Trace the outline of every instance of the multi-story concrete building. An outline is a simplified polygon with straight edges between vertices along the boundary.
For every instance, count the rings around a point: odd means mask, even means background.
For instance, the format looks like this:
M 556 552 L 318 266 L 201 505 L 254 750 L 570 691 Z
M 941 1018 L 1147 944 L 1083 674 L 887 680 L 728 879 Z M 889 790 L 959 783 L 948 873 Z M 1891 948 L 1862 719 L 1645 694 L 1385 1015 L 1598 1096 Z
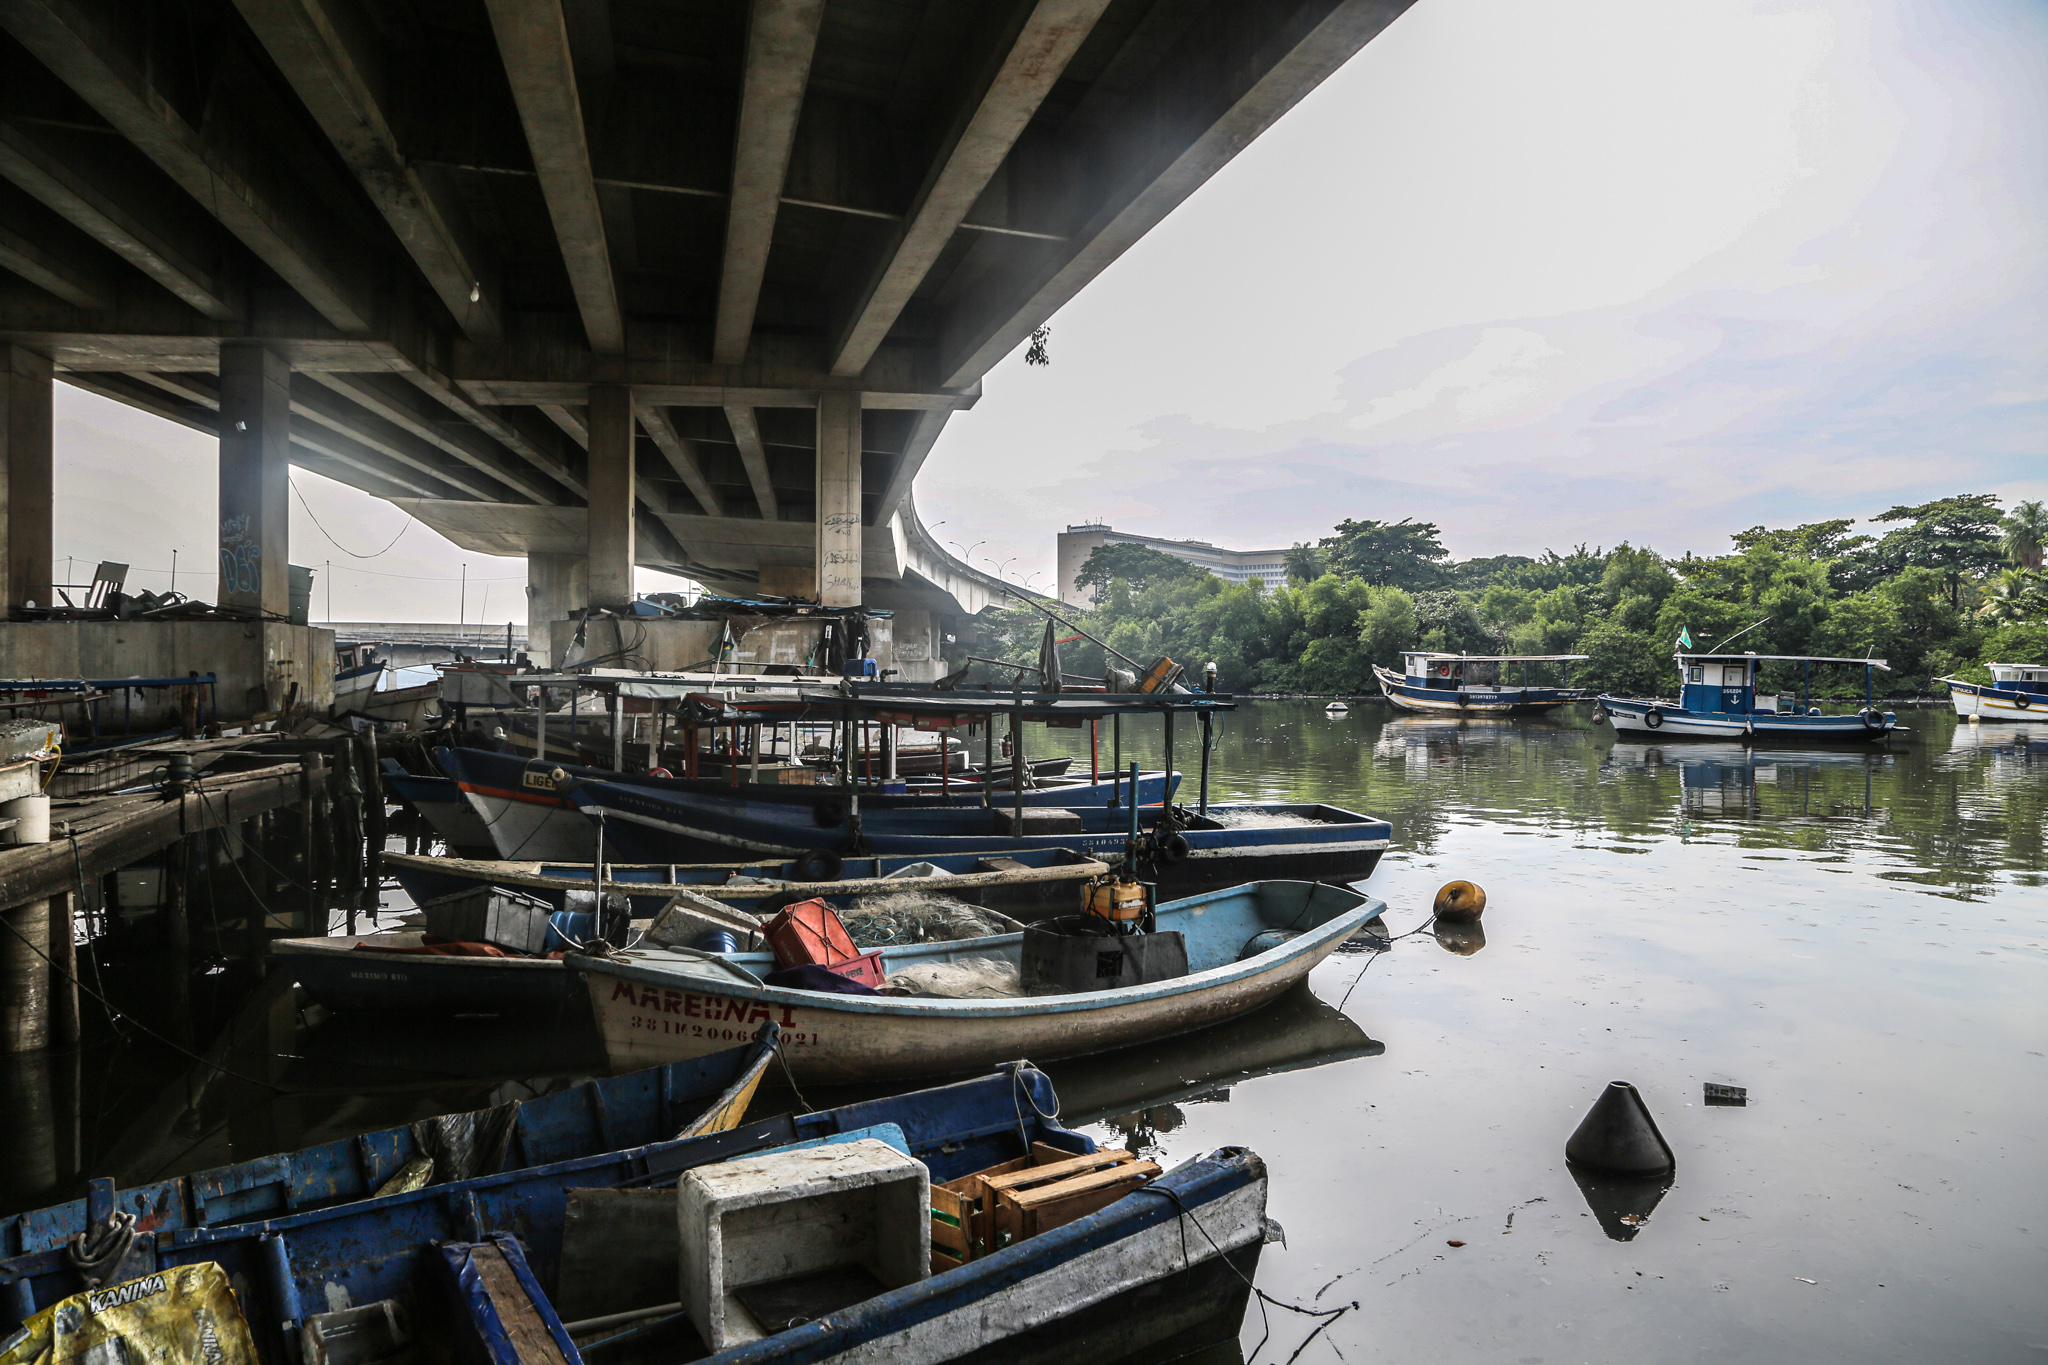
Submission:
M 1257 578 L 1269 585 L 1278 585 L 1285 578 L 1284 549 L 1238 551 L 1225 549 L 1206 542 L 1174 540 L 1112 530 L 1106 523 L 1071 524 L 1057 538 L 1059 589 L 1062 600 L 1077 604 L 1092 603 L 1093 595 L 1075 582 L 1091 551 L 1104 544 L 1139 544 L 1198 566 L 1235 585 Z

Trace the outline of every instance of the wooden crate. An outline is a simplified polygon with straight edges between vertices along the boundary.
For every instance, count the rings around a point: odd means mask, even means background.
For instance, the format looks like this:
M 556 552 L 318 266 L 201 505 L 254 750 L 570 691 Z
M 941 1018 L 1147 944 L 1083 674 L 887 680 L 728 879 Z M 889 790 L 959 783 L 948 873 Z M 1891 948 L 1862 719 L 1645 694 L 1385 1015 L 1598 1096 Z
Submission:
M 1141 1185 L 1160 1172 L 1155 1162 L 1137 1160 L 1129 1151 L 1114 1150 L 1081 1156 L 1041 1143 L 1028 1155 L 932 1187 L 932 1269 L 935 1274 L 988 1254 L 1024 1237 L 1071 1221 L 1104 1206 Z M 1005 1201 L 1014 1208 L 1004 1222 Z

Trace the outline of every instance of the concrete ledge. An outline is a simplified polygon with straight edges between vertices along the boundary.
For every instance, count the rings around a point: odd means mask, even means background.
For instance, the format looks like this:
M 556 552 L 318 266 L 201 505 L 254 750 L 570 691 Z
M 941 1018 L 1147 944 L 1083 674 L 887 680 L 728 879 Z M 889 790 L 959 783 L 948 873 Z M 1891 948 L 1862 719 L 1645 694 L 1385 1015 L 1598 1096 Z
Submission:
M 160 678 L 213 674 L 217 679 L 212 700 L 221 724 L 237 725 L 262 712 L 279 710 L 297 685 L 296 700 L 323 713 L 332 704 L 335 648 L 331 629 L 277 622 L 191 621 L 94 621 L 0 622 L 0 680 Z M 175 689 L 137 691 L 128 704 L 129 724 L 140 734 L 178 724 L 179 698 Z M 123 700 L 112 697 L 99 703 L 101 736 L 121 731 L 124 711 Z M 83 707 L 63 712 L 70 734 L 86 732 Z

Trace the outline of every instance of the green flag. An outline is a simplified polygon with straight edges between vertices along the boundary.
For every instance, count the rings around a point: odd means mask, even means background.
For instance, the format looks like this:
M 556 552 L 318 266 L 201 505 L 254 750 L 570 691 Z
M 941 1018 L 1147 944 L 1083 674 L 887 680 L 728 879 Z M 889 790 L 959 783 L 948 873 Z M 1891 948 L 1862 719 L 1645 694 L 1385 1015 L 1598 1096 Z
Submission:
M 1690 650 L 1694 646 L 1688 630 L 1682 626 L 1677 642 L 1680 648 Z

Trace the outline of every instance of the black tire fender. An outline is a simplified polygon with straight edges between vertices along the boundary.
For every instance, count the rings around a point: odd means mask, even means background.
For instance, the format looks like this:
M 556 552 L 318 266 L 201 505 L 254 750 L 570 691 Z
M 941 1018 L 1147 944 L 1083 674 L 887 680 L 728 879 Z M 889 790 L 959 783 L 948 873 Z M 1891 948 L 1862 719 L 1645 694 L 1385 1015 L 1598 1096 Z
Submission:
M 844 872 L 844 862 L 839 854 L 830 850 L 812 850 L 801 855 L 792 862 L 791 872 L 793 879 L 804 882 L 829 882 L 841 880 Z
M 1178 864 L 1187 860 L 1191 853 L 1191 848 L 1184 835 L 1174 831 L 1159 840 L 1157 846 L 1161 859 L 1168 864 Z
M 1862 713 L 1863 724 L 1869 729 L 1875 731 L 1880 731 L 1886 728 L 1886 722 L 1884 714 L 1871 707 Z
M 1652 729 L 1660 728 L 1663 723 L 1663 713 L 1658 708 L 1652 707 L 1645 711 L 1643 718 L 1645 725 Z
M 2032 704 L 2032 698 L 2025 693 L 2016 693 L 2012 698 L 2014 706 L 2021 710 L 2029 709 Z

